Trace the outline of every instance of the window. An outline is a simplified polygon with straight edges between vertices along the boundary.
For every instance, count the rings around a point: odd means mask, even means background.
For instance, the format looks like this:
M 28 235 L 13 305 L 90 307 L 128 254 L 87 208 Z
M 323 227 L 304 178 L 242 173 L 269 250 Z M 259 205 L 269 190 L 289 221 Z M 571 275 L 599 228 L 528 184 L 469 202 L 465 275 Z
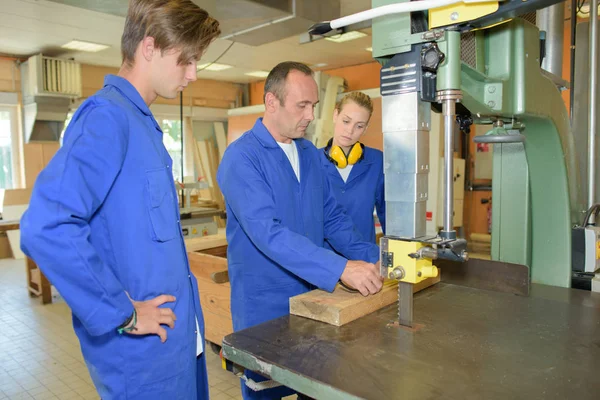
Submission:
M 182 137 L 181 120 L 158 119 L 159 123 L 163 132 L 163 142 L 167 150 L 173 161 L 172 171 L 175 180 L 182 181 L 182 142 L 181 144 Z
M 67 113 L 67 117 L 62 131 L 60 135 L 59 142 L 60 147 L 64 146 L 63 145 L 64 135 L 74 114 L 76 110 L 77 109 L 72 109 Z
M 21 186 L 21 182 L 20 177 L 21 173 L 20 168 L 20 148 L 18 130 L 17 106 L 0 106 L 0 188 L 7 189 L 17 188 Z

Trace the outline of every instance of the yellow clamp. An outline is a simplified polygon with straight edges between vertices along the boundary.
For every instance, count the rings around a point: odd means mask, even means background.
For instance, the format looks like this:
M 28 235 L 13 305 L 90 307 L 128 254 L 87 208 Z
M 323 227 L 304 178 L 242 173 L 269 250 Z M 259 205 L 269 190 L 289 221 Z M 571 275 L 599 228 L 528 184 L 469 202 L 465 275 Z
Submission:
M 388 241 L 388 253 L 393 254 L 393 265 L 388 267 L 388 278 L 410 283 L 415 284 L 429 278 L 438 277 L 438 268 L 433 265 L 431 258 L 416 258 L 410 257 L 410 254 L 415 254 L 426 245 L 422 243 L 399 240 L 390 238 Z

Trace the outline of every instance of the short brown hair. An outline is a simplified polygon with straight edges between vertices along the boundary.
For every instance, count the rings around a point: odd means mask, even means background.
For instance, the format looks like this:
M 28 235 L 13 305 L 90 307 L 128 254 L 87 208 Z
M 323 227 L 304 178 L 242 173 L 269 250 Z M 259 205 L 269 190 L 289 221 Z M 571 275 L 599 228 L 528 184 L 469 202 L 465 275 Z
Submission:
M 313 73 L 312 69 L 305 64 L 299 62 L 287 61 L 288 62 L 283 62 L 274 67 L 270 72 L 265 82 L 263 98 L 263 102 L 265 102 L 267 93 L 273 93 L 282 105 L 284 104 L 285 94 L 285 82 L 287 77 L 290 72 L 295 70 L 312 77 Z
M 163 52 L 173 49 L 182 50 L 178 60 L 178 64 L 184 64 L 194 60 L 199 60 L 203 52 L 216 37 L 220 34 L 219 23 L 204 10 L 189 0 L 130 0 L 124 30 L 121 41 L 121 50 L 124 64 L 133 65 L 137 46 L 146 37 L 154 38 L 155 46 Z
M 335 109 L 340 113 L 345 105 L 350 102 L 353 102 L 358 105 L 368 110 L 369 112 L 369 119 L 372 115 L 373 111 L 373 105 L 372 101 L 370 97 L 364 93 L 360 92 L 352 92 L 345 95 L 336 105 Z

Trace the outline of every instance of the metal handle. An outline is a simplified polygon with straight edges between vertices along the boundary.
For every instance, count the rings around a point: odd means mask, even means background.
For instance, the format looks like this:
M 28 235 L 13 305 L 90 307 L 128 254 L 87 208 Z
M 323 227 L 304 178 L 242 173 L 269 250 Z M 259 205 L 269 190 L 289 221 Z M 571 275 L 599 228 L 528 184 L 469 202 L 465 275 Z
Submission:
M 492 134 L 488 135 L 483 135 L 475 136 L 472 140 L 476 143 L 489 143 L 493 144 L 504 143 L 521 143 L 525 142 L 525 136 L 521 134 Z

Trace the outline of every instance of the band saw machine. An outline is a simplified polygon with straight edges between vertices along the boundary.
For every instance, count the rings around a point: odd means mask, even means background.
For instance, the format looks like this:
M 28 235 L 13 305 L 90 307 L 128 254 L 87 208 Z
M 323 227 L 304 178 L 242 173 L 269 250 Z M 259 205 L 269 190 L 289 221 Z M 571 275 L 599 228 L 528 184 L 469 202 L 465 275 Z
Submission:
M 600 385 L 594 375 L 600 366 L 600 298 L 598 294 L 571 289 L 571 230 L 585 213 L 567 112 L 559 91 L 560 79 L 542 70 L 539 28 L 519 16 L 556 4 L 557 0 L 501 1 L 455 0 L 427 0 L 417 1 L 373 0 L 371 10 L 312 26 L 310 34 L 327 36 L 344 32 L 371 20 L 374 58 L 380 62 L 387 232 L 380 242 L 382 277 L 399 280 L 399 307 L 390 306 L 340 327 L 294 316 L 286 316 L 227 336 L 223 343 L 223 356 L 236 364 L 258 372 L 311 397 L 328 399 L 369 398 L 596 398 Z M 492 249 L 492 260 L 469 259 L 465 241 L 452 229 L 454 129 L 474 123 L 490 125 L 488 134 L 475 137 L 477 142 L 494 143 Z M 425 234 L 431 112 L 442 112 L 444 123 L 444 221 L 442 230 L 433 238 Z M 413 296 L 412 285 L 438 274 L 438 266 L 443 270 L 442 282 Z

